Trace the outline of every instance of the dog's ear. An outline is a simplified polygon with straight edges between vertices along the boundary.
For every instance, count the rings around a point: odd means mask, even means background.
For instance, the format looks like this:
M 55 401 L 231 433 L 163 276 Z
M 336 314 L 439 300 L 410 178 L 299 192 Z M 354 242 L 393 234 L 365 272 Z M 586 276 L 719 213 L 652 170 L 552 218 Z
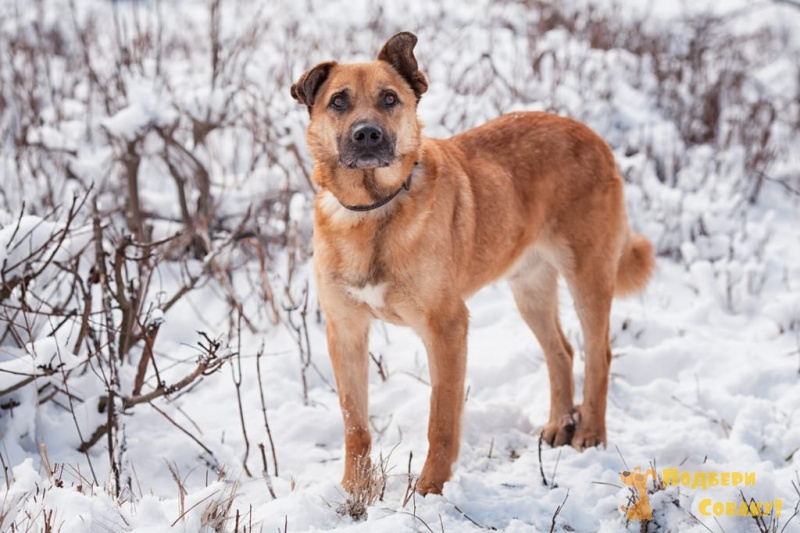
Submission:
M 315 100 L 315 96 L 320 87 L 328 77 L 332 68 L 337 63 L 333 62 L 325 62 L 317 65 L 308 71 L 301 75 L 297 82 L 291 86 L 291 95 L 298 103 L 306 105 L 310 112 Z
M 423 93 L 427 92 L 428 85 L 427 81 L 423 73 L 419 71 L 417 61 L 413 53 L 413 50 L 417 42 L 417 37 L 413 34 L 409 32 L 403 32 L 395 35 L 388 40 L 383 47 L 378 56 L 378 60 L 387 62 L 407 81 L 414 92 L 418 102 Z

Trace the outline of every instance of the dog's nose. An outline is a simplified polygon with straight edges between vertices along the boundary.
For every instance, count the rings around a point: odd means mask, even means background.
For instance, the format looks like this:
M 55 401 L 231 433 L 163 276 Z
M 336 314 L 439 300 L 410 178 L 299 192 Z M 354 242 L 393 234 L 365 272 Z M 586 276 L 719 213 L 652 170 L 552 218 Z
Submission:
M 373 124 L 361 124 L 352 129 L 351 140 L 357 145 L 365 147 L 377 146 L 381 141 L 383 137 L 383 133 L 380 128 Z

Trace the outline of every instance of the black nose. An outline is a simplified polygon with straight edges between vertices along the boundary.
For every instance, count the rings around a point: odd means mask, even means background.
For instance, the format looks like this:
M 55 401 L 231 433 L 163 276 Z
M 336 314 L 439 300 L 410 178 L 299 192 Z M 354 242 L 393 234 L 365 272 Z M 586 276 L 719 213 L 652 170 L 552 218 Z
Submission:
M 365 147 L 377 146 L 381 141 L 383 137 L 383 133 L 381 129 L 375 125 L 371 124 L 362 124 L 353 128 L 351 135 L 351 140 L 357 145 Z

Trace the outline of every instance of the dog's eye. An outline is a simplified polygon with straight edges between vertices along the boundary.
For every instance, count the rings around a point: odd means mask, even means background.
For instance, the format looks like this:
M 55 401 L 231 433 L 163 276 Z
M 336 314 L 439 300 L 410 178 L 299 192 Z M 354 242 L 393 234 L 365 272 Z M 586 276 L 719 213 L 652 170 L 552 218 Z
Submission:
M 397 95 L 392 92 L 388 92 L 384 94 L 382 103 L 384 107 L 394 107 L 398 102 Z
M 330 107 L 336 110 L 342 110 L 346 109 L 348 104 L 347 99 L 344 95 L 340 94 L 336 94 L 338 95 L 334 95 L 329 104 L 329 108 Z

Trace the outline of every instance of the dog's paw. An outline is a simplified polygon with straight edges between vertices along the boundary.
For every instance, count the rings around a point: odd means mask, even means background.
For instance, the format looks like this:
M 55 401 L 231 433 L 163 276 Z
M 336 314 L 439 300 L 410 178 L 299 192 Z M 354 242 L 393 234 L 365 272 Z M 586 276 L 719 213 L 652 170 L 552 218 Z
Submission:
M 450 478 L 451 470 L 447 465 L 433 461 L 429 458 L 426 462 L 419 477 L 416 482 L 415 488 L 416 492 L 422 495 L 431 494 L 441 494 L 445 482 Z
M 606 434 L 605 429 L 602 423 L 593 422 L 590 418 L 581 414 L 581 406 L 577 406 L 576 413 L 578 424 L 571 441 L 571 446 L 576 449 L 581 451 L 591 447 L 602 446 L 606 446 Z
M 444 482 L 436 482 L 431 479 L 421 475 L 417 481 L 415 487 L 416 492 L 421 495 L 424 496 L 428 494 L 441 494 Z
M 563 415 L 557 419 L 549 421 L 544 427 L 541 432 L 541 439 L 550 445 L 554 447 L 570 444 L 573 438 L 578 422 L 576 412 Z
M 588 448 L 600 446 L 605 447 L 606 443 L 605 434 L 596 433 L 588 431 L 581 431 L 579 427 L 571 442 L 571 446 L 576 449 L 582 451 Z

